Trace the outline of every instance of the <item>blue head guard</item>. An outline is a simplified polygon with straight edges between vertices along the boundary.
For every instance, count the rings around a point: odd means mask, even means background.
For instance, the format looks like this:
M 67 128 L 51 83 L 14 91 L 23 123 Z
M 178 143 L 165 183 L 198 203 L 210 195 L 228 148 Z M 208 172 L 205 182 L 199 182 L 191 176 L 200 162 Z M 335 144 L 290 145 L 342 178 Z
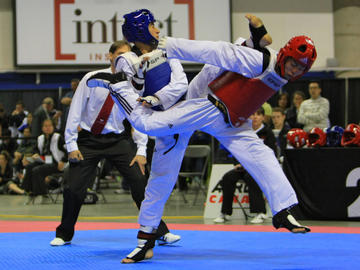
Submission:
M 327 137 L 326 141 L 326 145 L 332 147 L 340 146 L 341 142 L 341 139 L 344 132 L 344 130 L 342 127 L 338 126 L 332 126 L 334 127 L 327 128 L 326 131 Z
M 150 23 L 154 23 L 155 21 L 153 14 L 149 10 L 145 9 L 141 9 L 124 15 L 125 20 L 122 26 L 122 32 L 124 37 L 130 42 L 141 42 L 147 44 L 152 45 L 156 47 L 159 41 L 151 35 L 149 31 L 148 27 Z

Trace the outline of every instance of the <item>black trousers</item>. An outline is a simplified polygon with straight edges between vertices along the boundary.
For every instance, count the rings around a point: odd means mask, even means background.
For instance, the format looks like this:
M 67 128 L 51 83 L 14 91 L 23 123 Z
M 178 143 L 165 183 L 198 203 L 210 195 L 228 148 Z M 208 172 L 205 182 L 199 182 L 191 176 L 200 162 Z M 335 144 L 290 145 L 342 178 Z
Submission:
M 140 208 L 144 195 L 146 183 L 146 178 L 141 173 L 139 166 L 135 164 L 131 167 L 128 166 L 135 155 L 135 149 L 129 137 L 122 135 L 114 134 L 98 135 L 94 135 L 86 131 L 80 131 L 78 139 L 78 147 L 85 159 L 77 163 L 70 163 L 69 176 L 65 184 L 63 196 L 63 207 L 61 223 L 56 229 L 56 237 L 60 237 L 66 241 L 70 241 L 73 237 L 75 224 L 78 218 L 81 207 L 85 198 L 87 189 L 92 183 L 98 162 L 104 158 L 110 161 L 128 181 L 130 188 L 132 197 L 138 208 Z M 169 232 L 165 223 L 161 221 L 157 233 L 159 237 Z
M 44 195 L 48 193 L 48 189 L 46 184 L 45 181 L 45 177 L 55 173 L 59 173 L 60 172 L 57 168 L 57 164 L 55 163 L 51 164 L 47 164 L 35 162 L 26 166 L 24 179 L 22 185 L 23 189 L 29 193 L 33 195 Z
M 243 179 L 248 186 L 250 210 L 251 213 L 266 213 L 265 202 L 262 191 L 261 190 L 256 182 L 245 170 L 241 169 L 233 169 L 228 172 L 223 176 L 222 181 L 223 199 L 221 211 L 223 214 L 232 215 L 233 208 L 232 210 L 233 199 L 235 191 L 237 181 Z

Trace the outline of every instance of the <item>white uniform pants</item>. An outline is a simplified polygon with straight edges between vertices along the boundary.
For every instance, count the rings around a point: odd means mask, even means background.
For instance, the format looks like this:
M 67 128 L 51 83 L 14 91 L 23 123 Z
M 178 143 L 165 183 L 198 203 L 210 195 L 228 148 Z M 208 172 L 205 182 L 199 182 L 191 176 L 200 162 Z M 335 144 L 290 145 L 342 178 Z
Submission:
M 224 116 L 207 98 L 191 99 L 179 103 L 165 111 L 156 111 L 143 107 L 136 101 L 137 95 L 122 82 L 112 94 L 115 102 L 122 108 L 133 127 L 144 133 L 154 136 L 162 136 L 186 133 L 190 134 L 197 129 L 214 136 L 238 160 L 257 182 L 267 198 L 274 215 L 279 211 L 298 203 L 295 193 L 278 162 L 272 150 L 263 143 L 252 129 L 251 121 L 248 121 L 238 128 L 233 128 L 224 121 Z M 178 173 L 186 147 L 179 145 L 182 149 L 177 150 L 182 153 L 181 157 L 175 156 L 171 160 L 164 156 L 153 160 L 157 177 L 153 184 L 147 186 L 144 210 L 142 205 L 139 221 L 141 225 L 157 227 L 161 219 L 163 208 L 176 180 L 170 180 L 166 173 L 175 168 Z M 148 224 L 141 223 L 150 221 Z M 160 165 L 155 164 L 162 161 Z M 145 209 L 149 214 L 148 218 Z M 156 223 L 156 226 L 150 225 Z
M 157 228 L 162 217 L 164 207 L 176 183 L 185 151 L 192 133 L 181 133 L 175 146 L 175 140 L 173 135 L 161 137 L 156 137 L 154 155 L 153 153 L 151 172 L 145 191 L 145 197 L 141 205 L 138 221 L 140 225 Z M 174 146 L 169 152 L 168 150 L 173 146 Z

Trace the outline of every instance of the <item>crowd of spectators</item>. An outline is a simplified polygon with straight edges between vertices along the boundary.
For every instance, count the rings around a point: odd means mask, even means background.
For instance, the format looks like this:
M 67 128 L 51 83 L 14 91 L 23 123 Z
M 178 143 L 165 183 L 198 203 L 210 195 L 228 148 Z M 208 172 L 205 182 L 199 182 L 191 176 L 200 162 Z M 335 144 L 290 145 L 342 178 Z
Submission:
M 71 90 L 60 101 L 61 110 L 56 109 L 54 101 L 51 97 L 44 98 L 38 108 L 33 112 L 28 111 L 23 101 L 16 102 L 14 110 L 10 112 L 5 111 L 4 106 L 0 102 L 0 194 L 28 194 L 26 204 L 32 203 L 37 195 L 42 195 L 44 203 L 48 201 L 47 196 L 50 174 L 62 172 L 68 155 L 63 147 L 64 142 L 63 135 L 69 108 L 73 95 L 79 83 L 79 79 L 72 79 L 71 84 Z M 309 82 L 308 89 L 309 99 L 306 99 L 305 91 L 296 90 L 290 95 L 285 92 L 279 93 L 275 106 L 265 103 L 262 107 L 263 124 L 268 127 L 275 138 L 274 152 L 281 163 L 284 155 L 284 150 L 289 147 L 286 135 L 290 129 L 299 128 L 307 131 L 314 127 L 326 128 L 330 127 L 329 114 L 329 101 L 321 96 L 321 87 L 319 82 Z M 179 179 L 180 190 L 187 189 L 188 179 Z M 210 139 L 207 135 L 205 144 L 210 144 Z M 52 140 L 54 133 L 57 141 Z M 263 210 L 256 212 L 266 214 Z M 190 166 L 185 162 L 182 166 Z M 50 146 L 56 142 L 56 147 Z M 53 154 L 54 148 L 58 152 Z M 194 134 L 193 139 L 197 138 Z M 195 133 L 198 135 L 203 133 Z
M 43 196 L 43 203 L 45 203 L 48 192 L 49 181 L 46 181 L 51 174 L 60 172 L 64 169 L 64 165 L 67 161 L 67 154 L 64 145 L 63 132 L 66 120 L 62 115 L 62 110 L 55 109 L 55 103 L 52 97 L 46 97 L 42 101 L 38 108 L 33 112 L 26 111 L 26 104 L 20 100 L 15 104 L 15 108 L 11 111 L 7 112 L 3 104 L 0 104 L 0 194 L 19 194 L 28 196 L 26 203 L 32 203 L 35 197 L 39 195 Z M 54 144 L 60 144 L 56 148 Z

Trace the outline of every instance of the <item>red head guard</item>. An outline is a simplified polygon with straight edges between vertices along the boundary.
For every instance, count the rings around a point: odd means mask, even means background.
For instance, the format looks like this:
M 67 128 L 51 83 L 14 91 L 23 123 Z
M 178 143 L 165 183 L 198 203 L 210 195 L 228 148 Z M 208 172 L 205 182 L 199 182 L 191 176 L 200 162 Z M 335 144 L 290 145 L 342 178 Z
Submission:
M 307 146 L 311 147 L 324 146 L 326 143 L 326 133 L 321 129 L 317 127 L 313 127 L 310 131 L 309 130 L 307 142 Z
M 298 76 L 291 79 L 291 81 L 295 80 L 299 78 L 305 74 L 311 67 L 315 60 L 317 55 L 314 43 L 309 37 L 305 36 L 295 36 L 289 40 L 287 44 L 282 48 L 280 50 L 277 57 L 277 62 L 280 66 L 281 76 L 285 77 L 284 76 L 285 68 L 285 63 L 288 57 L 292 57 L 296 62 L 305 67 L 304 72 Z
M 303 130 L 299 128 L 292 128 L 287 134 L 287 140 L 289 144 L 295 148 L 299 148 L 303 147 L 306 143 L 307 137 L 308 137 L 307 133 Z
M 341 141 L 341 145 L 343 146 L 347 146 L 354 145 L 360 146 L 360 126 L 356 124 L 349 124 L 344 131 Z

